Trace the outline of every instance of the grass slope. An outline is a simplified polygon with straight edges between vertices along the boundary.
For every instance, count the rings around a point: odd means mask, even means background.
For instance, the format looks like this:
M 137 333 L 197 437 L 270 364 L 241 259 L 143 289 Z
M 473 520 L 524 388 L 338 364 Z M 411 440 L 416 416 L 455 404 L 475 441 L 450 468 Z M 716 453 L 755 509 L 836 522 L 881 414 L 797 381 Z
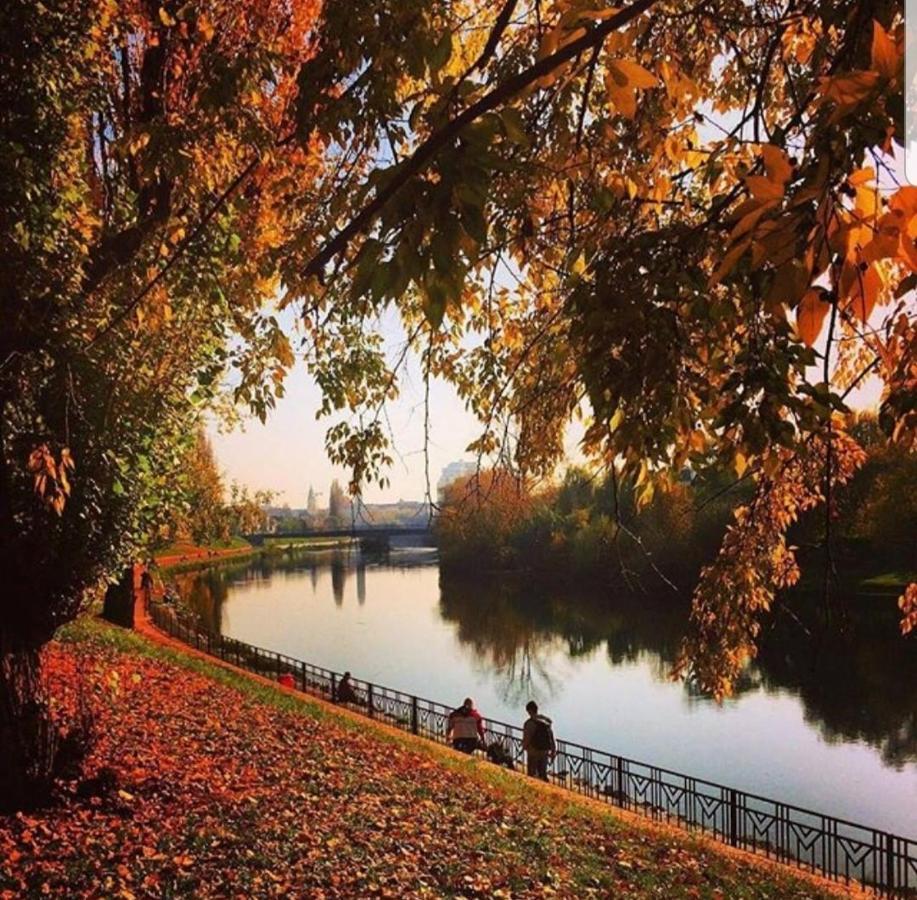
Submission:
M 209 897 L 619 897 L 792 898 L 828 896 L 817 885 L 712 849 L 710 843 L 629 823 L 571 801 L 482 762 L 465 761 L 440 748 L 342 717 L 317 704 L 99 622 L 85 621 L 70 627 L 49 651 L 47 665 L 63 716 L 78 708 L 80 678 L 90 683 L 86 698 L 96 714 L 98 739 L 89 759 L 87 775 L 113 768 L 117 783 L 99 796 L 79 797 L 76 784 L 65 786 L 55 808 L 0 820 L 0 896 Z

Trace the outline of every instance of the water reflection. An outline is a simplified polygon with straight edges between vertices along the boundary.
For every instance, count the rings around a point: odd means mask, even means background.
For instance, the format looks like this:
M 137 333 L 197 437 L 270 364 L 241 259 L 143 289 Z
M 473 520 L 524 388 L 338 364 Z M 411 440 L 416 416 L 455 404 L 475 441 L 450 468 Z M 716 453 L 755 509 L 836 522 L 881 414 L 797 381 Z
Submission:
M 576 661 L 603 652 L 612 668 L 640 662 L 657 682 L 667 681 L 685 623 L 686 609 L 671 601 L 659 602 L 650 597 L 607 596 L 604 591 L 566 586 L 543 587 L 507 578 L 485 585 L 439 577 L 438 618 L 454 627 L 455 640 L 477 669 L 495 679 L 500 697 L 513 709 L 529 697 L 552 699 L 564 688 L 566 673 L 557 660 Z M 800 701 L 807 722 L 828 742 L 864 742 L 877 749 L 886 764 L 898 767 L 917 760 L 917 653 L 896 633 L 894 619 L 876 613 L 876 597 L 855 605 L 849 631 L 825 633 L 815 642 L 796 625 L 778 622 L 764 637 L 759 657 L 738 686 L 738 697 L 759 693 L 790 693 Z M 338 610 L 343 607 L 355 580 L 356 602 L 362 609 L 373 589 L 372 570 L 405 570 L 430 564 L 430 553 L 399 552 L 367 555 L 354 550 L 279 554 L 176 576 L 181 593 L 213 631 L 223 631 L 223 612 L 232 584 L 268 590 L 273 582 L 308 577 L 313 595 L 330 572 L 331 599 Z M 691 702 L 710 703 L 683 687 Z

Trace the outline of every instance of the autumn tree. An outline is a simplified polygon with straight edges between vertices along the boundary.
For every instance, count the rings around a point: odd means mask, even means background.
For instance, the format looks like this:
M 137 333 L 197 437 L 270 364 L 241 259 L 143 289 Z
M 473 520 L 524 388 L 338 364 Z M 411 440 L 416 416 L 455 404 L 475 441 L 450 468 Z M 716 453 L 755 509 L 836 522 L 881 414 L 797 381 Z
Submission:
M 902 138 L 904 28 L 900 0 L 664 2 L 523 4 L 463 8 L 461 19 L 430 5 L 381 48 L 368 42 L 359 15 L 344 27 L 329 7 L 322 45 L 371 115 L 385 109 L 378 128 L 356 132 L 346 146 L 356 158 L 370 145 L 376 161 L 334 198 L 346 215 L 331 236 L 287 264 L 299 277 L 313 370 L 327 374 L 326 411 L 350 410 L 351 420 L 328 433 L 332 455 L 352 467 L 357 480 L 378 476 L 388 454 L 381 408 L 397 385 L 397 370 L 380 359 L 373 326 L 379 309 L 396 302 L 428 376 L 452 380 L 484 426 L 473 450 L 511 462 L 519 477 L 550 473 L 563 454 L 563 429 L 577 415 L 587 422 L 583 452 L 602 465 L 623 464 L 646 504 L 657 482 L 684 467 L 729 469 L 756 489 L 696 588 L 693 630 L 678 669 L 718 695 L 731 690 L 778 590 L 798 579 L 798 567 L 784 533 L 802 512 L 822 508 L 829 542 L 834 493 L 864 460 L 841 417 L 850 393 L 872 374 L 882 382 L 881 423 L 890 437 L 911 448 L 917 424 L 915 350 L 916 189 L 897 184 Z M 402 60 L 404 76 L 395 83 L 372 78 L 393 56 Z M 831 554 L 826 555 L 825 602 L 830 604 Z
M 250 491 L 247 486 L 241 486 L 234 482 L 230 485 L 230 495 L 225 514 L 228 521 L 228 530 L 232 535 L 243 536 L 265 531 L 268 527 L 269 521 L 267 506 L 274 500 L 275 492 L 267 490 Z
M 332 481 L 329 491 L 329 498 L 328 519 L 330 528 L 338 528 L 345 527 L 350 522 L 349 508 L 349 504 L 343 490 L 340 485 L 337 479 Z
M 454 480 L 443 491 L 440 513 L 436 521 L 437 534 L 444 561 L 448 565 L 473 564 L 479 571 L 481 567 L 501 568 L 515 562 L 513 542 L 533 512 L 535 503 L 530 485 L 505 469 L 492 468 Z
M 289 341 L 262 307 L 275 294 L 278 245 L 313 212 L 303 195 L 294 210 L 284 201 L 291 182 L 303 193 L 320 183 L 321 158 L 301 111 L 290 106 L 305 68 L 314 62 L 315 5 L 304 0 L 247 4 L 218 0 L 187 3 L 134 0 L 15 0 L 5 5 L 0 50 L 0 511 L 0 561 L 4 582 L 0 616 L 0 808 L 40 801 L 48 792 L 56 741 L 40 676 L 40 649 L 59 625 L 77 615 L 88 588 L 115 571 L 183 498 L 178 490 L 181 449 L 229 369 L 239 398 L 263 414 L 270 407 L 291 354 Z M 314 67 L 308 83 L 317 89 L 324 83 Z M 302 140 L 287 140 L 297 127 Z
M 217 464 L 212 445 L 202 426 L 195 432 L 191 441 L 182 456 L 180 477 L 183 489 L 183 503 L 175 512 L 175 519 L 172 524 L 172 537 L 187 535 L 196 543 L 203 545 L 229 539 L 231 522 L 223 480 Z

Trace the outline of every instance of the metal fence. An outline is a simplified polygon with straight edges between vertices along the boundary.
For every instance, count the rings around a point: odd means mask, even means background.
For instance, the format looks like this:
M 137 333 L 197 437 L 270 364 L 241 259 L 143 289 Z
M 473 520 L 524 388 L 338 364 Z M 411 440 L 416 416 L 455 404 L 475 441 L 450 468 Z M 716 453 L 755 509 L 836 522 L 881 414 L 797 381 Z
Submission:
M 707 834 L 730 845 L 846 883 L 857 882 L 884 897 L 917 897 L 917 841 L 806 809 L 560 739 L 549 776 L 552 783 L 586 796 Z M 336 702 L 339 673 L 201 629 L 193 615 L 155 602 L 150 606 L 151 619 L 160 629 L 187 644 L 220 659 L 263 676 L 284 680 L 303 692 Z M 368 716 L 433 741 L 445 743 L 450 706 L 358 679 L 351 679 L 359 701 L 348 706 Z M 522 730 L 515 725 L 486 720 L 487 745 L 501 745 L 507 767 L 517 768 L 523 764 Z

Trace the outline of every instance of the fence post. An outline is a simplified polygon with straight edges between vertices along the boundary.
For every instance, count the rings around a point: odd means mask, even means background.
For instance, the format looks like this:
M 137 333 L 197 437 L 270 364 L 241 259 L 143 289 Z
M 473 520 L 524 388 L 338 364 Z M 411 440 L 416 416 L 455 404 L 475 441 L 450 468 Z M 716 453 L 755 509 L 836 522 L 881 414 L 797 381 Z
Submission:
M 618 755 L 616 762 L 617 781 L 618 785 L 617 797 L 618 805 L 626 808 L 627 795 L 624 781 L 623 758 Z
M 894 835 L 890 833 L 886 833 L 884 837 L 886 857 L 886 882 L 885 887 L 888 895 L 893 897 L 896 892 L 896 877 L 895 864 L 894 841 Z M 905 886 L 907 883 L 907 875 L 905 875 Z
M 729 810 L 730 822 L 729 826 L 730 842 L 731 846 L 738 846 L 738 801 L 736 789 L 729 789 Z
M 411 701 L 411 730 L 413 734 L 418 735 L 418 700 L 416 696 L 412 696 Z
M 368 716 L 373 718 L 374 714 L 373 683 L 372 685 L 371 681 L 368 685 Z
M 331 675 L 331 698 L 332 702 L 337 702 L 337 679 L 336 674 L 332 672 Z

